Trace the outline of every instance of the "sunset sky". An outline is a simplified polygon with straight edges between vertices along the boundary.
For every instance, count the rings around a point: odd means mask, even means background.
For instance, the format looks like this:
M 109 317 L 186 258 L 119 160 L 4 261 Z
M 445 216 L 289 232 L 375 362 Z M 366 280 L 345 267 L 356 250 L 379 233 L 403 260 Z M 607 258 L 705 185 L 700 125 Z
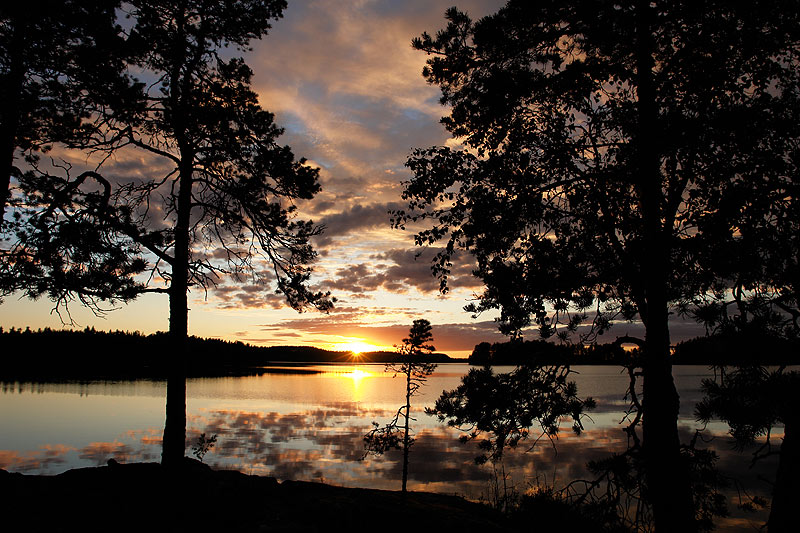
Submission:
M 451 293 L 441 296 L 425 255 L 417 259 L 411 232 L 390 229 L 388 210 L 401 207 L 401 182 L 411 176 L 403 164 L 412 148 L 446 144 L 458 145 L 438 122 L 448 111 L 438 103 L 439 89 L 428 85 L 420 73 L 427 56 L 411 49 L 410 40 L 425 30 L 432 33 L 444 26 L 444 11 L 454 3 L 476 18 L 496 11 L 504 2 L 497 0 L 361 0 L 345 2 L 290 0 L 288 9 L 265 39 L 253 43 L 254 50 L 245 58 L 255 73 L 254 85 L 263 107 L 275 113 L 279 124 L 287 129 L 282 141 L 321 169 L 322 192 L 313 200 L 300 205 L 302 216 L 327 225 L 327 232 L 313 243 L 320 254 L 313 281 L 318 288 L 330 290 L 339 302 L 328 316 L 313 311 L 299 314 L 287 307 L 271 288 L 223 283 L 213 291 L 190 293 L 189 333 L 266 345 L 309 345 L 343 349 L 347 343 L 361 342 L 388 348 L 401 340 L 416 317 L 431 320 L 437 350 L 465 357 L 477 342 L 504 340 L 488 314 L 474 319 L 461 309 L 481 287 L 470 274 L 472 266 L 466 258 L 455 267 Z M 168 304 L 166 295 L 148 295 L 99 319 L 75 304 L 71 309 L 76 325 L 107 329 L 138 330 L 147 333 L 168 329 Z M 49 301 L 29 302 L 11 297 L 0 306 L 0 326 L 9 327 L 62 327 Z M 145 161 L 119 160 L 108 163 L 106 172 L 126 172 Z M 609 336 L 641 333 L 637 325 L 622 325 Z M 674 341 L 682 337 L 682 330 L 673 326 Z

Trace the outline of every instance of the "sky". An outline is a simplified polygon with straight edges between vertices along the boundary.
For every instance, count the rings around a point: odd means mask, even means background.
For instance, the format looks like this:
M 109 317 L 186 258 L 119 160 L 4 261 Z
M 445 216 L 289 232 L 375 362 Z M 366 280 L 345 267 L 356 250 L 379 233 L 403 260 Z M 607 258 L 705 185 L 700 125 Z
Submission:
M 427 84 L 421 73 L 427 55 L 411 48 L 410 40 L 425 31 L 432 33 L 445 26 L 444 11 L 455 4 L 475 19 L 494 12 L 505 3 L 499 0 L 358 0 L 350 1 L 290 0 L 288 9 L 266 37 L 252 43 L 254 49 L 244 57 L 254 72 L 253 85 L 264 108 L 276 114 L 276 122 L 286 130 L 280 141 L 319 168 L 322 190 L 314 199 L 299 205 L 301 216 L 326 225 L 326 232 L 312 243 L 319 254 L 312 283 L 319 289 L 330 290 L 338 303 L 328 315 L 313 311 L 298 313 L 285 305 L 271 287 L 225 282 L 209 292 L 190 293 L 189 334 L 235 340 L 258 345 L 311 345 L 329 349 L 390 348 L 406 335 L 413 319 L 426 318 L 432 323 L 436 349 L 463 358 L 481 341 L 503 341 L 490 314 L 473 317 L 462 308 L 481 291 L 468 256 L 455 265 L 450 292 L 443 296 L 430 270 L 430 251 L 417 258 L 412 232 L 391 229 L 388 210 L 402 207 L 402 181 L 411 178 L 404 164 L 412 149 L 440 145 L 458 146 L 438 120 L 449 111 L 439 103 L 439 88 Z M 76 326 L 110 330 L 164 331 L 168 326 L 168 297 L 150 294 L 98 318 L 76 304 L 69 309 Z M 33 302 L 10 296 L 0 306 L 0 323 L 3 327 L 60 328 L 64 325 L 47 300 Z M 612 335 L 640 334 L 640 326 L 625 324 L 612 330 Z M 110 171 L 146 163 L 137 160 L 110 161 Z M 679 324 L 672 336 L 682 335 Z

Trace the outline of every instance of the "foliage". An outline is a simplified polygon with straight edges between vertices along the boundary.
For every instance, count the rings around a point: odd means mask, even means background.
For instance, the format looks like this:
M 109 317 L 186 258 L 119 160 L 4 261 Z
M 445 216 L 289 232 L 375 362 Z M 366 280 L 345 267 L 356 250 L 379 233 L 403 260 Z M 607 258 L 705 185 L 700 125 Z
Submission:
M 363 458 L 370 454 L 378 456 L 383 454 L 393 449 L 402 449 L 402 429 L 403 427 L 399 417 L 404 416 L 402 407 L 390 422 L 382 426 L 378 422 L 372 421 L 373 428 L 364 437 L 365 454 Z M 413 438 L 409 441 L 413 444 Z
M 306 221 L 293 220 L 295 198 L 310 199 L 318 190 L 318 170 L 296 160 L 289 148 L 275 143 L 282 130 L 274 124 L 274 116 L 260 107 L 250 85 L 252 72 L 241 58 L 224 59 L 219 49 L 229 46 L 244 50 L 251 39 L 263 37 L 286 5 L 284 1 L 243 1 L 219 3 L 185 2 L 133 2 L 136 23 L 128 40 L 141 47 L 137 66 L 152 73 L 160 82 L 148 96 L 149 106 L 144 112 L 108 131 L 104 141 L 115 142 L 114 148 L 135 147 L 161 158 L 169 166 L 162 177 L 121 187 L 115 199 L 128 236 L 158 258 L 153 272 L 175 281 L 177 270 L 188 268 L 187 285 L 208 286 L 218 273 L 229 273 L 235 278 L 247 272 L 258 282 L 274 281 L 292 306 L 298 309 L 311 302 L 326 310 L 331 305 L 325 294 L 309 292 L 305 285 L 311 271 L 304 266 L 316 257 L 307 240 L 322 229 Z M 165 194 L 163 209 L 174 226 L 158 226 L 146 209 L 154 196 Z M 228 268 L 217 267 L 209 257 L 211 253 L 222 256 Z M 270 270 L 252 262 L 258 257 L 267 259 Z
M 625 533 L 633 530 L 621 523 L 620 519 L 608 506 L 591 502 L 576 503 L 572 501 L 561 492 L 555 490 L 551 487 L 535 486 L 522 495 L 518 503 L 510 512 L 512 520 L 522 529 L 529 528 L 531 523 L 535 523 L 537 528 L 544 530 L 589 531 L 613 533 Z
M 198 438 L 197 442 L 192 448 L 192 453 L 202 462 L 204 457 L 216 443 L 217 439 L 217 435 L 216 434 L 210 437 L 211 438 L 206 438 L 205 433 L 202 433 Z
M 90 116 L 91 128 L 71 145 L 106 158 L 112 154 L 137 152 L 149 161 L 152 175 L 122 180 L 96 172 L 84 173 L 74 180 L 66 166 L 58 177 L 36 167 L 21 179 L 27 209 L 18 222 L 16 249 L 34 254 L 30 261 L 11 263 L 17 271 L 42 264 L 56 286 L 71 265 L 61 265 L 52 259 L 61 227 L 76 220 L 95 223 L 109 249 L 119 249 L 119 260 L 101 264 L 125 279 L 145 270 L 148 276 L 128 280 L 120 293 L 128 300 L 134 292 L 166 292 L 172 301 L 170 325 L 185 335 L 185 295 L 191 286 L 207 289 L 224 279 L 275 285 L 291 306 L 299 310 L 310 305 L 326 311 L 333 303 L 326 293 L 309 291 L 310 265 L 316 255 L 308 240 L 323 229 L 311 222 L 296 219 L 295 199 L 310 199 L 319 190 L 318 171 L 276 141 L 282 132 L 272 114 L 262 109 L 250 87 L 252 72 L 241 57 L 230 57 L 233 50 L 246 51 L 249 42 L 266 34 L 273 19 L 279 18 L 286 2 L 243 0 L 232 2 L 129 2 L 125 7 L 133 22 L 127 36 L 125 61 L 129 70 L 154 83 L 137 85 L 139 94 L 125 93 Z M 87 249 L 88 261 L 74 265 L 92 275 L 105 250 Z M 74 259 L 85 250 L 79 248 L 65 259 Z M 164 280 L 165 287 L 154 285 L 154 280 Z M 126 268 L 126 256 L 135 268 Z
M 789 304 L 792 300 L 779 295 L 772 300 L 765 300 L 759 295 L 744 297 L 735 302 L 738 315 L 728 316 L 725 303 L 719 305 L 718 330 L 711 345 L 725 348 L 740 340 L 731 351 L 735 357 L 730 360 L 720 360 L 715 368 L 715 379 L 703 379 L 704 398 L 696 405 L 695 414 L 698 420 L 707 423 L 716 418 L 728 423 L 735 448 L 740 451 L 753 447 L 751 466 L 760 460 L 773 455 L 778 455 L 778 464 L 773 485 L 769 517 L 766 526 L 770 531 L 792 530 L 796 522 L 795 507 L 798 495 L 797 478 L 800 473 L 800 445 L 796 434 L 800 426 L 800 403 L 795 392 L 800 382 L 800 374 L 795 370 L 788 371 L 785 365 L 770 368 L 758 355 L 765 350 L 776 351 L 785 362 L 796 360 L 798 335 L 797 318 Z M 752 509 L 767 506 L 761 498 L 748 498 L 740 507 Z M 779 451 L 774 449 L 773 428 L 783 426 L 783 435 L 780 440 Z M 783 316 L 776 316 L 773 306 L 786 312 Z M 761 303 L 755 309 L 752 302 L 761 299 Z
M 119 1 L 68 0 L 64 1 L 37 0 L 33 4 L 5 3 L 0 9 L 0 149 L 5 159 L 0 188 L 3 215 L 0 254 L 0 297 L 18 291 L 34 300 L 44 295 L 56 303 L 55 311 L 59 311 L 76 298 L 99 315 L 118 301 L 127 301 L 135 297 L 141 287 L 134 277 L 144 269 L 144 263 L 136 251 L 119 239 L 105 219 L 110 192 L 109 183 L 91 171 L 69 178 L 69 164 L 52 162 L 47 172 L 40 170 L 40 159 L 57 144 L 74 144 L 90 135 L 98 126 L 90 118 L 97 110 L 123 98 L 130 98 L 139 88 L 125 72 L 126 53 L 116 13 Z M 64 175 L 58 178 L 52 175 L 54 171 Z
M 647 482 L 640 448 L 635 447 L 623 453 L 590 462 L 587 467 L 594 477 L 590 480 L 576 479 L 561 491 L 562 498 L 573 504 L 589 507 L 605 513 L 605 519 L 619 524 L 634 531 L 652 531 L 654 524 L 652 506 L 648 497 Z M 682 450 L 682 459 L 689 469 L 696 528 L 700 531 L 712 531 L 714 527 L 713 518 L 728 516 L 727 498 L 723 492 L 729 485 L 729 480 L 720 475 L 715 466 L 718 456 L 711 450 L 685 446 Z
M 571 364 L 616 364 L 627 365 L 639 354 L 633 351 L 628 352 L 623 349 L 620 342 L 582 346 L 574 344 L 558 344 L 540 339 L 530 340 L 513 339 L 509 341 L 492 343 L 483 342 L 476 345 L 468 360 L 471 365 L 486 366 L 513 365 L 545 366 Z
M 16 208 L 13 220 L 6 221 L 6 230 L 14 235 L 14 242 L 9 248 L 0 250 L 0 297 L 17 292 L 35 300 L 44 295 L 55 303 L 54 310 L 60 314 L 63 309 L 69 317 L 69 303 L 76 300 L 100 316 L 118 301 L 127 302 L 137 297 L 144 288 L 137 276 L 145 270 L 146 260 L 137 246 L 118 234 L 108 203 L 111 185 L 96 172 L 84 172 L 72 181 L 63 181 L 56 177 L 45 174 L 34 175 L 32 171 L 20 178 L 21 190 L 25 198 L 26 208 Z M 87 181 L 99 183 L 97 189 L 80 190 L 80 185 Z
M 676 344 L 673 355 L 674 364 L 701 364 L 718 367 L 729 366 L 740 366 L 797 364 L 800 360 L 798 356 L 798 341 L 776 335 L 767 328 L 762 329 L 755 327 L 757 322 L 751 321 L 745 331 L 726 331 L 682 341 Z
M 569 367 L 560 366 L 546 367 L 521 366 L 509 373 L 495 374 L 491 368 L 471 369 L 462 379 L 461 383 L 455 390 L 443 391 L 433 408 L 426 409 L 427 414 L 435 416 L 441 421 L 464 432 L 461 438 L 462 442 L 483 438 L 478 444 L 482 452 L 475 460 L 479 464 L 502 459 L 503 453 L 507 447 L 512 448 L 531 437 L 531 427 L 538 424 L 542 434 L 534 437 L 534 444 L 543 436 L 556 439 L 562 417 L 569 417 L 573 420 L 572 429 L 577 435 L 583 430 L 582 419 L 586 410 L 593 409 L 596 404 L 592 398 L 578 399 L 576 383 L 567 380 L 571 372 Z
M 795 199 L 800 91 L 797 63 L 800 52 L 800 9 L 796 2 L 621 2 L 509 1 L 496 13 L 476 21 L 454 7 L 446 11 L 447 27 L 433 35 L 424 32 L 412 45 L 430 56 L 422 75 L 441 89 L 441 102 L 450 106 L 450 114 L 441 120 L 463 148 L 435 147 L 416 150 L 406 162 L 413 174 L 402 193 L 409 206 L 394 213 L 394 226 L 425 222 L 414 241 L 423 246 L 444 245 L 431 266 L 445 291 L 454 254 L 464 249 L 474 255 L 485 290 L 467 310 L 475 314 L 498 309 L 500 331 L 516 336 L 535 325 L 542 336 L 593 342 L 618 319 L 641 319 L 647 333 L 642 356 L 645 387 L 643 441 L 650 498 L 659 530 L 694 529 L 689 470 L 681 459 L 677 422 L 679 398 L 671 375 L 669 325 L 670 307 L 686 313 L 705 301 L 738 293 L 781 293 L 797 256 L 776 246 L 781 238 L 796 239 L 794 208 L 787 207 Z M 760 262 L 760 269 L 739 262 L 741 258 Z M 776 264 L 758 258 L 767 251 Z
M 19 178 L 22 172 L 13 162 L 19 150 L 35 160 L 38 153 L 48 152 L 54 142 L 66 142 L 85 135 L 89 126 L 85 120 L 92 110 L 131 89 L 130 80 L 124 73 L 123 41 L 116 18 L 116 9 L 120 4 L 119 0 L 36 0 L 31 3 L 4 3 L 0 8 L 0 146 L 4 159 L 4 168 L 0 182 L 3 213 L 10 196 L 10 177 Z
M 0 329 L 0 341 L 6 354 L 37 353 L 36 358 L 5 357 L 0 368 L 0 377 L 16 379 L 75 379 L 110 378 L 121 379 L 144 378 L 167 378 L 171 360 L 165 356 L 170 346 L 169 336 L 164 331 L 146 335 L 139 332 L 111 331 L 100 331 L 88 327 L 83 330 L 56 330 L 48 328 L 36 330 Z M 283 347 L 264 347 L 223 340 L 190 336 L 186 341 L 187 352 L 191 354 L 186 363 L 186 371 L 188 376 L 220 376 L 261 374 L 270 363 L 280 359 Z
M 365 457 L 370 454 L 380 455 L 391 449 L 403 449 L 403 466 L 402 491 L 406 493 L 407 485 L 409 451 L 414 442 L 410 421 L 415 420 L 411 415 L 411 398 L 416 395 L 427 379 L 435 370 L 437 364 L 425 362 L 425 356 L 434 351 L 432 329 L 430 322 L 425 319 L 418 319 L 413 321 L 408 337 L 403 339 L 401 345 L 397 346 L 398 352 L 401 356 L 401 363 L 387 363 L 385 367 L 387 372 L 393 372 L 394 376 L 404 375 L 406 379 L 405 405 L 399 408 L 393 419 L 383 426 L 373 421 L 373 429 L 364 436 Z
M 404 449 L 411 446 L 415 440 L 409 433 L 408 421 L 413 419 L 410 415 L 410 398 L 416 395 L 427 379 L 429 375 L 433 373 L 437 365 L 432 363 L 426 363 L 422 357 L 434 351 L 435 347 L 431 344 L 433 337 L 431 332 L 432 327 L 429 321 L 425 319 L 414 320 L 409 332 L 409 337 L 403 339 L 402 344 L 396 347 L 401 358 L 400 362 L 392 362 L 384 364 L 386 372 L 392 372 L 394 376 L 401 375 L 406 376 L 406 404 L 398 410 L 393 419 L 383 426 L 373 421 L 373 429 L 364 437 L 365 449 L 365 456 L 369 454 L 380 455 L 391 449 Z
M 11 262 L 12 280 L 15 269 L 40 276 L 50 283 L 71 282 L 50 292 L 63 304 L 82 282 L 106 281 L 110 272 L 123 278 L 118 287 L 109 282 L 87 294 L 98 297 L 127 299 L 144 292 L 168 293 L 171 366 L 167 390 L 167 413 L 162 460 L 176 466 L 185 453 L 185 364 L 188 329 L 188 292 L 195 287 L 206 291 L 221 280 L 274 286 L 290 306 L 300 311 L 310 306 L 326 312 L 334 304 L 328 293 L 309 289 L 311 266 L 317 255 L 308 240 L 323 230 L 311 221 L 297 220 L 296 200 L 312 198 L 319 190 L 318 171 L 276 141 L 283 132 L 274 122 L 274 115 L 261 108 L 251 87 L 252 71 L 238 54 L 248 51 L 251 40 L 262 38 L 287 6 L 284 0 L 175 0 L 165 1 L 133 0 L 118 11 L 131 21 L 126 23 L 125 56 L 113 56 L 143 81 L 132 84 L 136 92 L 123 91 L 82 117 L 88 126 L 67 145 L 99 158 L 100 166 L 73 179 L 66 164 L 58 177 L 38 167 L 20 177 L 24 209 L 15 228 L 20 260 Z M 85 225 L 96 223 L 101 242 L 84 251 L 85 241 L 73 241 L 75 253 L 62 254 L 63 234 L 75 230 L 73 220 Z M 132 177 L 104 175 L 103 163 L 122 154 L 146 161 L 147 169 Z M 85 278 L 70 275 L 87 268 Z M 37 288 L 32 296 L 47 292 Z M 63 264 L 76 258 L 77 265 Z
M 749 210 L 756 200 L 763 213 L 776 197 L 791 200 L 794 185 L 792 160 L 797 138 L 797 101 L 798 10 L 796 4 L 705 2 L 638 4 L 538 2 L 511 1 L 497 13 L 475 22 L 454 7 L 447 11 L 448 26 L 433 36 L 425 33 L 412 44 L 431 56 L 423 75 L 442 90 L 442 103 L 452 106 L 452 112 L 441 121 L 466 147 L 462 150 L 438 147 L 417 150 L 406 163 L 415 175 L 403 191 L 409 210 L 396 212 L 394 222 L 401 227 L 408 221 L 430 220 L 431 226 L 416 235 L 417 244 L 448 243 L 433 265 L 445 288 L 452 255 L 459 247 L 473 252 L 479 264 L 476 274 L 487 285 L 472 313 L 499 308 L 501 330 L 515 334 L 532 322 L 548 337 L 562 324 L 565 338 L 583 324 L 592 325 L 592 333 L 604 333 L 614 317 L 647 319 L 647 273 L 656 260 L 665 264 L 668 299 L 678 303 L 730 287 L 732 279 L 718 267 L 723 255 L 733 269 L 741 256 L 727 247 L 748 230 L 778 238 L 770 222 L 757 223 Z M 751 289 L 768 280 L 761 276 L 740 280 L 739 288 Z M 653 213 L 659 218 L 658 234 L 651 233 L 648 224 Z M 784 213 L 786 237 L 797 219 Z M 654 167 L 656 175 L 645 177 L 644 164 Z M 757 252 L 749 256 L 770 269 Z
M 409 337 L 403 339 L 401 345 L 396 345 L 397 350 L 401 357 L 401 362 L 386 363 L 386 371 L 404 375 L 407 379 L 407 397 L 414 396 L 430 374 L 435 370 L 437 364 L 425 362 L 425 357 L 430 355 L 436 348 L 430 343 L 434 340 L 431 332 L 432 327 L 429 321 L 425 319 L 414 320 L 409 332 Z

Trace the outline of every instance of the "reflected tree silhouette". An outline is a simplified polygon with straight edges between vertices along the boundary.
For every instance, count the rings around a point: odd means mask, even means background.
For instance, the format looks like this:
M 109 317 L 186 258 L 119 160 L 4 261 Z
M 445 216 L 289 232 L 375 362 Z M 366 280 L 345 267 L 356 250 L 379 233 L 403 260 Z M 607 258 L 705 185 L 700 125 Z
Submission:
M 578 505 L 587 505 L 613 513 L 620 524 L 634 531 L 652 531 L 655 526 L 652 501 L 649 492 L 645 458 L 640 433 L 642 428 L 643 410 L 637 382 L 644 374 L 634 361 L 625 367 L 629 380 L 626 396 L 629 406 L 620 423 L 628 423 L 622 429 L 627 437 L 627 447 L 624 452 L 587 462 L 587 469 L 594 477 L 587 479 L 574 479 L 559 492 L 568 502 Z M 694 509 L 695 523 L 698 530 L 709 531 L 715 529 L 714 518 L 728 516 L 727 496 L 722 492 L 729 486 L 731 480 L 717 472 L 716 465 L 719 457 L 713 449 L 703 447 L 702 431 L 697 430 L 688 443 L 680 445 L 681 459 L 687 471 Z
M 579 399 L 576 382 L 567 380 L 572 372 L 568 366 L 534 367 L 521 365 L 511 372 L 496 374 L 489 366 L 482 368 L 471 368 L 460 384 L 455 390 L 446 391 L 437 399 L 434 408 L 426 408 L 426 413 L 465 433 L 460 439 L 463 443 L 477 439 L 481 454 L 475 458 L 477 464 L 483 464 L 489 461 L 501 461 L 505 448 L 514 448 L 521 442 L 531 439 L 533 447 L 543 437 L 557 439 L 562 417 L 569 417 L 572 421 L 572 430 L 579 435 L 583 429 L 582 419 L 596 404 L 592 398 Z M 539 425 L 540 434 L 531 435 L 531 427 Z
M 728 422 L 735 447 L 741 451 L 754 448 L 751 465 L 771 455 L 780 455 L 773 489 L 769 516 L 766 526 L 770 532 L 794 531 L 797 523 L 796 503 L 800 494 L 798 483 L 800 476 L 800 439 L 797 433 L 800 426 L 800 400 L 796 394 L 800 384 L 800 374 L 796 371 L 787 371 L 785 367 L 771 368 L 755 365 L 728 368 L 719 366 L 717 378 L 704 380 L 703 387 L 706 396 L 696 407 L 696 417 L 706 423 L 715 418 Z M 779 425 L 783 426 L 784 434 L 778 451 L 775 450 L 772 432 Z
M 552 444 L 558 435 L 562 418 L 567 417 L 572 419 L 572 430 L 579 435 L 583 429 L 582 417 L 586 416 L 585 412 L 596 407 L 593 398 L 579 399 L 577 393 L 577 385 L 572 381 L 566 381 L 572 370 L 567 366 L 535 367 L 521 365 L 511 372 L 496 374 L 488 365 L 482 369 L 473 368 L 462 378 L 461 383 L 456 389 L 442 392 L 433 408 L 426 408 L 426 414 L 433 416 L 464 433 L 460 438 L 461 442 L 477 440 L 481 453 L 475 459 L 476 464 L 484 464 L 490 460 L 497 480 L 499 463 L 503 485 L 502 495 L 498 482 L 494 487 L 494 503 L 497 508 L 508 509 L 513 503 L 514 491 L 509 491 L 506 481 L 507 475 L 502 459 L 505 448 L 514 448 L 521 442 L 531 440 L 531 450 L 542 437 L 548 438 Z M 535 423 L 539 425 L 540 434 L 531 436 L 531 430 Z

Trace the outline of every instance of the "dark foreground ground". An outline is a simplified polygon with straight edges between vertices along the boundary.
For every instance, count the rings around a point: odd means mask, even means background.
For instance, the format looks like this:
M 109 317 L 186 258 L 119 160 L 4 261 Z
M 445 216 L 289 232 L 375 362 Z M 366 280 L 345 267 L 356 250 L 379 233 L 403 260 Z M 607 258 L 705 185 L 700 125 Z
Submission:
M 34 476 L 0 471 L 0 529 L 7 531 L 193 531 L 199 533 L 238 531 L 326 531 L 414 532 L 419 530 L 440 533 L 451 531 L 514 531 L 503 515 L 486 506 L 453 496 L 412 492 L 404 497 L 400 492 L 336 487 L 317 483 L 285 481 L 280 483 L 273 478 L 247 475 L 236 471 L 215 471 L 198 462 L 187 459 L 185 468 L 173 475 L 157 463 L 115 464 L 104 467 L 75 469 L 56 476 Z

